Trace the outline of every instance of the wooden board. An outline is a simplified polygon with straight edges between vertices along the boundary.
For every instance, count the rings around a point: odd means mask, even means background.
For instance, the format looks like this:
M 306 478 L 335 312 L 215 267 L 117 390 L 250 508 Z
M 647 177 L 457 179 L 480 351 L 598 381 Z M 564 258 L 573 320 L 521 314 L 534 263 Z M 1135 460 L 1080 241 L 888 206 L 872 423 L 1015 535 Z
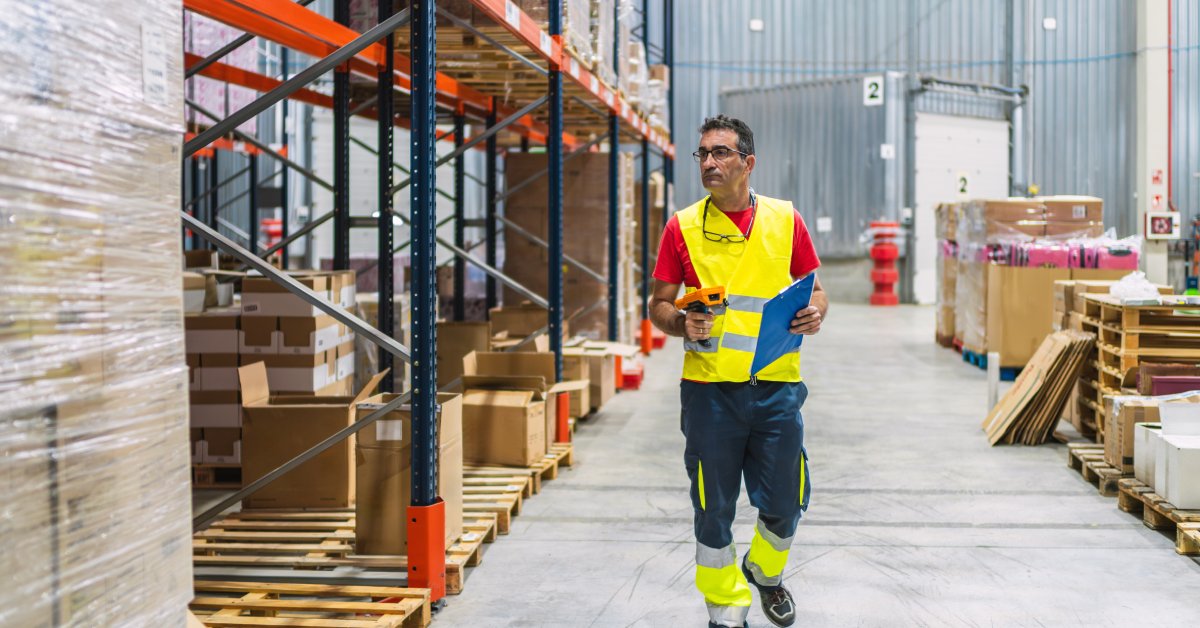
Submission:
M 1143 522 L 1146 527 L 1175 534 L 1177 553 L 1188 555 L 1200 555 L 1200 510 L 1184 510 L 1178 509 L 1154 492 L 1152 488 L 1135 478 L 1121 479 L 1118 484 L 1118 509 L 1136 515 L 1141 514 Z
M 422 628 L 431 622 L 429 590 L 416 588 L 237 582 L 196 580 L 194 587 L 196 595 L 189 607 L 203 626 L 213 627 L 236 626 L 279 626 L 345 628 Z
M 193 563 L 202 566 L 248 566 L 287 569 L 326 569 L 348 566 L 370 569 L 408 569 L 407 556 L 358 555 L 354 553 L 355 521 L 353 509 L 333 509 L 322 511 L 279 510 L 244 511 L 228 515 L 193 537 Z M 460 594 L 464 585 L 464 568 L 480 564 L 482 560 L 482 545 L 496 540 L 497 513 L 484 511 L 465 514 L 463 536 L 447 550 L 447 593 Z
M 1068 466 L 1078 471 L 1084 480 L 1096 487 L 1101 496 L 1116 496 L 1118 492 L 1118 484 L 1120 480 L 1130 476 L 1106 463 L 1104 459 L 1104 446 L 1091 443 L 1070 443 L 1068 447 Z

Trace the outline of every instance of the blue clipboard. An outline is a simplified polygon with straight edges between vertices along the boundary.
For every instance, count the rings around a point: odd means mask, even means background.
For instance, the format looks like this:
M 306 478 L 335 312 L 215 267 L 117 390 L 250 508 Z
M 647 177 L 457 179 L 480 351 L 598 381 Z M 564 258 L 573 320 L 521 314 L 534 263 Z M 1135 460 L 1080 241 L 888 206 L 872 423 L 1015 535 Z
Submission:
M 802 344 L 803 336 L 790 333 L 790 324 L 798 311 L 809 306 L 815 281 L 816 274 L 811 272 L 808 276 L 796 281 L 767 302 L 763 310 L 758 340 L 750 372 L 751 376 L 756 374 L 787 353 L 797 350 Z

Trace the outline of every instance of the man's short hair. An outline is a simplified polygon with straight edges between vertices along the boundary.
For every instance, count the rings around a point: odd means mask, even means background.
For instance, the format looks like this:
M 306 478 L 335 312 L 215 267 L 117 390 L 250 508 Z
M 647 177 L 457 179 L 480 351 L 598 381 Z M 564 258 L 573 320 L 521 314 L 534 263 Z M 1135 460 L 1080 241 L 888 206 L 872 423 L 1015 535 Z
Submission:
M 748 155 L 754 155 L 754 143 L 753 132 L 746 123 L 738 119 L 721 114 L 713 117 L 706 118 L 698 130 L 700 134 L 716 130 L 728 130 L 733 131 L 738 135 L 737 150 Z

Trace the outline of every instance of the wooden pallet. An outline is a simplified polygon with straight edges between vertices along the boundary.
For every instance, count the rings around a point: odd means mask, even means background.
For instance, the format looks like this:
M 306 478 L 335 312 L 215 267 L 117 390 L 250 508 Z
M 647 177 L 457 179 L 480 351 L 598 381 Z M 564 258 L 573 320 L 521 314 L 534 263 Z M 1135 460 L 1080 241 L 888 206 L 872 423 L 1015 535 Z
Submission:
M 1128 476 L 1121 471 L 1104 462 L 1104 446 L 1092 443 L 1073 443 L 1068 445 L 1068 467 L 1079 471 L 1084 480 L 1095 486 L 1101 496 L 1116 496 L 1118 492 L 1118 482 Z
M 242 487 L 242 464 L 226 464 L 192 463 L 192 489 L 238 489 Z
M 557 479 L 560 467 L 572 467 L 574 463 L 574 447 L 572 443 L 556 443 L 551 446 L 550 451 L 542 458 L 528 467 L 514 467 L 490 465 L 476 465 L 468 464 L 464 465 L 464 480 L 487 476 L 502 477 L 529 476 L 532 481 L 530 488 L 532 494 L 540 493 L 542 482 Z
M 1200 555 L 1200 510 L 1182 510 L 1176 508 L 1162 497 L 1153 492 L 1153 488 L 1136 479 L 1129 478 L 1119 481 L 1118 508 L 1133 515 L 1141 514 L 1145 527 L 1175 533 L 1177 553 L 1187 555 Z
M 190 604 L 190 609 L 204 626 L 213 627 L 242 626 L 301 626 L 349 628 L 422 628 L 431 624 L 430 591 L 426 589 L 391 587 L 235 582 L 195 580 L 196 596 Z
M 353 509 L 332 509 L 321 511 L 280 510 L 245 511 L 228 515 L 193 537 L 194 564 L 198 566 L 247 566 L 289 569 L 328 569 L 347 566 L 364 568 L 406 570 L 408 565 L 407 557 L 402 555 L 355 555 L 355 517 Z M 478 565 L 482 560 L 482 545 L 496 540 L 497 514 L 485 511 L 473 511 L 464 515 L 464 535 L 447 550 L 447 593 L 461 593 L 464 583 L 464 568 Z

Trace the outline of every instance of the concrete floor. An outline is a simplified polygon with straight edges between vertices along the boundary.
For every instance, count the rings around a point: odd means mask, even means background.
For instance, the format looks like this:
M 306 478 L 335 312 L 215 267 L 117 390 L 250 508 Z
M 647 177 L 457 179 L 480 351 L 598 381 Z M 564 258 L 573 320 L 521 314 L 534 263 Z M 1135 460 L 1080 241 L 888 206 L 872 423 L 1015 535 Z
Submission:
M 799 604 L 798 626 L 1081 626 L 1200 625 L 1200 562 L 1174 554 L 1172 539 L 1144 527 L 1066 468 L 1063 446 L 990 448 L 980 429 L 987 394 L 984 373 L 961 362 L 956 354 L 933 344 L 933 308 L 876 309 L 835 304 L 823 334 L 806 341 L 803 370 L 811 392 L 804 411 L 813 490 L 811 507 L 799 529 L 785 577 Z M 693 582 L 692 512 L 683 468 L 677 380 L 682 356 L 675 341 L 649 359 L 646 382 L 640 391 L 621 394 L 577 434 L 577 465 L 528 502 L 509 535 L 487 548 L 483 564 L 469 573 L 463 595 L 451 597 L 434 622 L 442 626 L 703 626 L 707 616 Z M 743 497 L 734 533 L 746 551 L 755 515 Z M 749 616 L 751 626 L 769 626 L 756 605 Z

